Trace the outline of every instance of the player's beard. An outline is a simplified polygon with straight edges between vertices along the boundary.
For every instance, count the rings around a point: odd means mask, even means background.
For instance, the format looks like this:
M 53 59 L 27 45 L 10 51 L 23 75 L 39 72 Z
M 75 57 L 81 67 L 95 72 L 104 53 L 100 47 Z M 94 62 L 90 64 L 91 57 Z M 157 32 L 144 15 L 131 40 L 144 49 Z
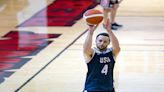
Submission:
M 97 48 L 101 51 L 103 51 L 107 49 L 107 46 L 102 46 L 104 45 L 100 46 L 97 46 Z

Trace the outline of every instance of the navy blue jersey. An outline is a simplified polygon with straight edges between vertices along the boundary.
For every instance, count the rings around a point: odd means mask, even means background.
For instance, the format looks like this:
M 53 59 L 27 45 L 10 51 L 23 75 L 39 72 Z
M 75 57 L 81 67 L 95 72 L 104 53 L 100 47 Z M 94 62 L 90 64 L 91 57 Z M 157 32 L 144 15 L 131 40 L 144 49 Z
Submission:
M 88 63 L 87 64 L 88 69 L 85 85 L 85 90 L 90 91 L 108 91 L 113 90 L 114 86 L 113 88 L 113 72 L 115 61 L 112 53 L 112 49 L 110 49 L 112 48 L 108 49 L 104 52 L 101 52 L 95 49 L 94 50 L 94 55 L 92 57 L 91 61 Z

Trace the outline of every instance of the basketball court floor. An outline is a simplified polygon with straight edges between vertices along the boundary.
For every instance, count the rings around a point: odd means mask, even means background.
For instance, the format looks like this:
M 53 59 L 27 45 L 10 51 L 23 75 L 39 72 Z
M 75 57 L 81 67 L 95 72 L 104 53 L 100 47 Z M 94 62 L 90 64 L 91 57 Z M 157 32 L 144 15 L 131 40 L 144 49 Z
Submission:
M 1 19 L 0 28 L 0 92 L 82 92 L 84 85 L 87 69 L 86 65 L 83 58 L 82 49 L 83 43 L 85 39 L 87 26 L 82 18 L 83 12 L 91 8 L 102 10 L 102 8 L 93 0 L 0 0 L 0 21 Z M 116 61 L 114 73 L 115 86 L 116 92 L 164 92 L 164 21 L 164 0 L 124 0 L 121 4 L 116 19 L 118 23 L 123 24 L 123 28 L 113 31 L 119 41 L 121 47 L 121 51 Z M 94 35 L 94 40 L 97 34 L 105 31 L 101 24 L 100 24 Z M 93 46 L 95 46 L 94 41 L 93 42 Z

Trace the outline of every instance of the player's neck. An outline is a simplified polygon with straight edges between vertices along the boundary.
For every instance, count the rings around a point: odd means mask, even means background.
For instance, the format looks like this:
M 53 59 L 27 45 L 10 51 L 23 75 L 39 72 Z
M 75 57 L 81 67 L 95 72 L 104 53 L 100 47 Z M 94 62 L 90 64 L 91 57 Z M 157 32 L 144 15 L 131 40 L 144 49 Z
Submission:
M 107 49 L 108 48 L 103 49 L 99 49 L 99 48 L 97 49 L 101 52 L 105 52 Z

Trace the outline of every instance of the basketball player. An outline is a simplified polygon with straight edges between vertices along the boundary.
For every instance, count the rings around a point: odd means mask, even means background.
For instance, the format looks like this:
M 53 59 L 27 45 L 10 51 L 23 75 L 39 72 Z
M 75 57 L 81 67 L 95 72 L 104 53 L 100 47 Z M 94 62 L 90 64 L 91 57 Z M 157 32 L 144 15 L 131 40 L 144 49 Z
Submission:
M 101 0 L 100 4 L 103 8 L 104 18 L 104 22 L 103 27 L 104 25 L 107 21 L 108 17 L 108 13 L 110 12 L 111 25 L 111 29 L 113 30 L 117 30 L 119 28 L 123 26 L 115 22 L 115 19 L 116 15 L 119 5 L 122 1 L 123 0 Z
M 85 87 L 84 92 L 116 92 L 114 91 L 113 76 L 113 72 L 115 61 L 115 60 L 117 56 L 120 51 L 119 43 L 116 37 L 113 32 L 112 32 L 110 28 L 110 23 L 108 19 L 106 26 L 105 24 L 105 27 L 108 33 L 101 33 L 97 35 L 96 40 L 96 47 L 94 48 L 92 48 L 92 38 L 93 34 L 96 29 L 98 25 L 94 26 L 89 26 L 88 31 L 88 33 L 85 41 L 83 47 L 83 51 L 84 55 L 88 70 L 85 83 Z M 111 47 L 109 48 L 107 48 L 110 43 L 111 43 Z

